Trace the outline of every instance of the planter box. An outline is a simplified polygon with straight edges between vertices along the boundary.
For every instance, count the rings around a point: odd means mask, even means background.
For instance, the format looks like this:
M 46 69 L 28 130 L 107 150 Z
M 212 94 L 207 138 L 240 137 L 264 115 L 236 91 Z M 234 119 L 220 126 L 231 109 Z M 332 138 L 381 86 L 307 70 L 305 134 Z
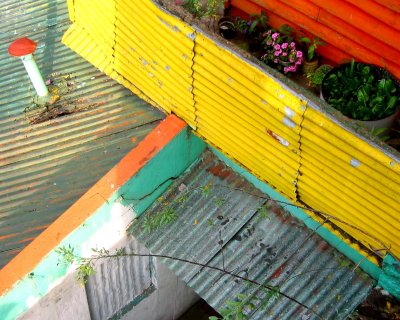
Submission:
M 364 137 L 365 131 L 342 117 L 325 103 L 297 86 L 289 79 L 269 68 L 228 48 L 218 40 L 187 24 L 165 11 L 150 0 L 135 2 L 124 0 L 103 0 L 111 9 L 106 12 L 88 0 L 75 0 L 71 5 L 73 24 L 64 37 L 64 43 L 133 91 L 149 99 L 153 104 L 169 113 L 173 112 L 186 121 L 199 135 L 290 199 L 326 213 L 325 217 L 309 212 L 313 218 L 320 221 L 328 220 L 362 243 L 366 248 L 353 244 L 359 250 L 369 249 L 373 260 L 387 251 L 373 251 L 389 247 L 395 256 L 400 257 L 400 223 L 398 215 L 400 204 L 400 158 L 399 153 L 376 140 L 372 141 Z M 112 30 L 112 55 L 104 45 L 101 34 L 91 30 L 98 30 L 96 24 L 103 25 L 107 23 Z

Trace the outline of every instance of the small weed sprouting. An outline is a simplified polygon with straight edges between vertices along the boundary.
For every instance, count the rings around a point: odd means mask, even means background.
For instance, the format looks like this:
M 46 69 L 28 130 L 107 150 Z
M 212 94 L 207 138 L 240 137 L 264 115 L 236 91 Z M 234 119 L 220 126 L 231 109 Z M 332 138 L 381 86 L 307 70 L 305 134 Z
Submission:
M 214 202 L 216 206 L 220 206 L 224 204 L 225 200 L 225 199 L 218 197 L 214 199 Z
M 210 185 L 206 185 L 200 188 L 202 193 L 202 195 L 206 197 L 210 195 L 211 188 Z
M 149 216 L 145 216 L 143 227 L 146 232 L 149 233 L 157 229 L 174 221 L 178 218 L 178 216 L 176 212 L 173 208 L 169 207 L 165 207 L 162 211 L 156 214 Z
M 207 219 L 208 226 L 210 226 L 210 227 L 214 226 L 214 220 L 212 218 L 208 218 L 210 219 Z
M 188 199 L 189 198 L 187 194 L 185 194 L 180 196 L 173 202 L 180 204 L 183 203 L 185 203 Z
M 259 217 L 260 219 L 264 219 L 269 220 L 270 218 L 270 214 L 268 209 L 264 206 L 262 206 L 259 210 Z
M 269 288 L 267 288 L 260 286 L 257 288 L 260 289 L 262 297 L 261 297 L 254 293 L 250 294 L 242 294 L 244 293 L 237 294 L 234 300 L 227 300 L 225 308 L 221 310 L 220 315 L 221 313 L 222 318 L 217 317 L 215 316 L 209 317 L 209 320 L 243 320 L 248 318 L 248 314 L 252 311 L 256 309 L 262 310 L 266 310 L 269 304 L 279 297 L 280 293 L 280 288 L 276 286 Z M 250 287 L 254 286 L 253 283 Z
M 68 247 L 61 247 L 55 250 L 56 253 L 62 257 L 58 259 L 60 260 L 58 264 L 62 263 L 60 264 L 67 266 L 73 264 L 73 263 L 76 258 L 76 256 L 74 252 L 74 248 L 69 245 Z
M 95 273 L 94 267 L 92 261 L 82 258 L 76 255 L 74 251 L 74 248 L 69 245 L 68 247 L 62 247 L 58 248 L 55 252 L 60 255 L 59 262 L 66 266 L 76 263 L 78 266 L 76 277 L 79 283 L 83 286 L 87 281 L 89 276 Z

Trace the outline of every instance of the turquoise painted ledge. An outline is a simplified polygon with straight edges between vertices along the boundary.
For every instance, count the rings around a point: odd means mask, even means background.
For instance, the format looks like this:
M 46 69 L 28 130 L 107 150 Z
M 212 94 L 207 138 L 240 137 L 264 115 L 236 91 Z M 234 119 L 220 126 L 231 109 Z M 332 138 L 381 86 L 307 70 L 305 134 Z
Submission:
M 378 285 L 386 290 L 394 296 L 400 301 L 400 262 L 391 255 L 387 255 L 383 262 L 383 271 L 384 271 L 379 279 Z

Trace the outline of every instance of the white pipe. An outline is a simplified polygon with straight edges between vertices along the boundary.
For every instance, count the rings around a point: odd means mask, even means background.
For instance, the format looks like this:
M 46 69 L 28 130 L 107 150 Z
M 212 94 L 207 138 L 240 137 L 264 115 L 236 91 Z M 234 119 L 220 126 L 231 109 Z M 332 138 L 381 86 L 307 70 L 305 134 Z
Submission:
M 28 55 L 20 57 L 22 61 L 30 78 L 38 96 L 47 96 L 48 94 L 48 89 L 44 81 L 36 63 L 31 53 Z

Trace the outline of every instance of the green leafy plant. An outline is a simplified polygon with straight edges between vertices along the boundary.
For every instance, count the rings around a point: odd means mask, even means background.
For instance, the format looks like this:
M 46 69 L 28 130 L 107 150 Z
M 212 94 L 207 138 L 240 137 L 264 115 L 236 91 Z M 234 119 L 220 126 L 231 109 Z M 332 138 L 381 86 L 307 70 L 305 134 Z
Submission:
M 376 136 L 377 138 L 378 136 L 380 140 L 386 142 L 384 141 L 388 141 L 390 138 L 387 134 L 386 136 L 387 130 L 387 128 L 373 128 L 370 130 L 370 134 Z
M 303 48 L 302 48 L 304 52 L 308 52 L 305 56 L 306 61 L 310 62 L 318 58 L 317 52 L 317 48 L 326 44 L 317 37 L 311 38 L 310 38 L 306 36 L 298 36 L 297 40 L 302 44 Z
M 207 16 L 214 16 L 216 15 L 224 9 L 225 0 L 208 0 L 207 3 L 206 17 Z
M 176 212 L 173 208 L 169 207 L 165 207 L 162 211 L 150 216 L 145 216 L 144 221 L 143 227 L 145 231 L 149 233 L 157 229 L 174 221 L 178 218 L 178 216 Z
M 236 295 L 235 299 L 226 301 L 226 307 L 220 311 L 222 318 L 217 317 L 215 316 L 209 317 L 209 320 L 241 320 L 248 319 L 248 314 L 255 310 L 266 310 L 269 304 L 279 297 L 280 292 L 280 288 L 277 286 L 269 289 L 259 286 L 255 292 L 249 293 L 240 293 Z M 255 286 L 251 284 L 250 289 Z
M 206 16 L 215 16 L 224 8 L 225 0 L 206 0 L 208 1 L 200 0 L 187 0 L 183 5 L 186 9 L 196 17 L 199 18 Z
M 257 33 L 261 33 L 265 32 L 268 28 L 268 23 L 269 19 L 265 12 L 263 11 L 262 10 L 261 14 L 251 14 L 249 18 L 250 18 L 248 24 L 249 25 L 248 32 L 250 34 Z
M 332 70 L 333 67 L 329 65 L 325 64 L 326 65 L 322 65 L 315 70 L 315 72 L 308 74 L 307 77 L 309 78 L 310 84 L 311 86 L 319 88 L 320 87 L 325 76 L 328 72 Z
M 353 119 L 367 121 L 382 119 L 391 115 L 395 112 L 399 101 L 400 93 L 399 87 L 394 81 L 391 75 L 385 70 L 375 66 L 362 63 L 357 63 L 353 60 L 352 62 L 334 69 L 324 78 L 322 85 L 322 92 L 325 100 L 335 108 L 340 111 L 345 115 Z
M 248 21 L 244 19 L 239 16 L 237 16 L 236 18 L 235 16 L 234 22 L 235 30 L 240 33 L 244 35 L 247 34 L 249 28 Z
M 68 247 L 64 246 L 56 249 L 56 253 L 61 256 L 58 262 L 66 266 L 73 264 L 75 264 L 78 266 L 76 276 L 76 278 L 80 284 L 84 285 L 87 281 L 89 276 L 94 275 L 95 271 L 92 260 L 86 260 L 76 255 L 74 251 L 74 248 L 69 245 Z

